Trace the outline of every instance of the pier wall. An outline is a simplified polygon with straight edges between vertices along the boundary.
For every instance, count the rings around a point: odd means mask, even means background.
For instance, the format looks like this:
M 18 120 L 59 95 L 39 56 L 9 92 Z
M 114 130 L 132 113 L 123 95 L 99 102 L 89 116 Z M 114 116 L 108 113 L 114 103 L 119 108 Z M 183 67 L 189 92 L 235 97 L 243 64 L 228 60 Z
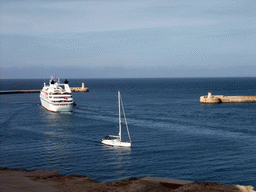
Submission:
M 8 90 L 6 91 L 0 91 L 0 94 L 13 94 L 28 93 L 40 93 L 41 90 Z M 83 83 L 82 82 L 82 87 L 70 87 L 71 91 L 74 92 L 89 92 L 89 89 L 83 85 L 85 84 Z
M 225 103 L 249 103 L 256 102 L 256 96 L 232 96 L 216 95 L 212 95 L 210 91 L 208 94 L 208 96 L 201 96 L 200 99 L 200 103 L 208 104 Z
M 0 91 L 0 94 L 13 94 L 28 93 L 40 93 L 41 90 L 8 90 L 6 91 Z

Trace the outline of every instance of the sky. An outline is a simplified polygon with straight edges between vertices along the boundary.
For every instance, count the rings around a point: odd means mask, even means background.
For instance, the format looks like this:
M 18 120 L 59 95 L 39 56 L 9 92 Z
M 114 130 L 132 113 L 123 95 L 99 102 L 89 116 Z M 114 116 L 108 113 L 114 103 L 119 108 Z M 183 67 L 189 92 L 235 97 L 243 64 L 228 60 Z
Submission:
M 54 76 L 62 78 L 167 78 L 200 77 L 256 77 L 256 0 L 250 0 L 124 0 L 22 0 L 1 0 L 0 5 L 0 79 L 28 78 L 44 78 Z

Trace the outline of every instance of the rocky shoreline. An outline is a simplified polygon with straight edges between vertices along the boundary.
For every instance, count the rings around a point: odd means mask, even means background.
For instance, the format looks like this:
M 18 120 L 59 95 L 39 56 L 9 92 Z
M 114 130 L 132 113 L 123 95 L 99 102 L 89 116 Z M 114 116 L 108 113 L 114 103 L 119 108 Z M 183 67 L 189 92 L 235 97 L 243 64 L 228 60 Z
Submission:
M 96 181 L 91 179 L 84 175 L 61 175 L 55 171 L 42 170 L 34 171 L 12 169 L 5 167 L 0 167 L 0 191 L 3 192 L 30 192 L 34 191 L 39 192 L 60 192 L 58 191 L 72 192 L 95 191 L 100 192 L 107 191 L 148 192 L 148 191 L 155 192 L 163 191 L 180 192 L 186 191 L 187 192 L 208 192 L 212 191 L 219 192 L 235 192 L 233 191 L 242 192 L 254 192 L 254 187 L 250 186 L 229 185 L 225 185 L 218 183 L 200 182 L 202 183 L 196 182 L 169 179 L 148 177 L 142 178 L 132 177 L 128 179 L 115 182 L 108 183 Z

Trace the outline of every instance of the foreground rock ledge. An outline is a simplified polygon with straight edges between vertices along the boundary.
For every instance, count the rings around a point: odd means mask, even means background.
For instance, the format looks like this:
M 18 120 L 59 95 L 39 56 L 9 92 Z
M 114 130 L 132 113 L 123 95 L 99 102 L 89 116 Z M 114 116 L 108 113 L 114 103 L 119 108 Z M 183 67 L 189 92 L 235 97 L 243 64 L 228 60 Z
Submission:
M 233 191 L 242 192 L 254 192 L 254 188 L 251 186 L 226 185 L 215 183 L 201 182 L 203 183 L 195 182 L 178 180 L 148 177 L 142 178 L 132 177 L 128 179 L 110 183 L 106 183 L 97 181 L 90 179 L 86 176 L 82 175 L 71 175 L 67 176 L 61 175 L 55 171 L 42 170 L 36 171 L 20 170 L 0 167 L 0 191 L 3 192 L 30 192 L 34 191 L 39 192 L 57 192 L 61 191 L 70 192 L 95 191 L 99 192 L 108 191 L 146 192 L 150 191 L 155 192 L 163 191 L 184 192 L 182 191 L 190 192 L 194 191 L 201 192 L 208 192 L 212 191 L 219 192 L 235 192 Z

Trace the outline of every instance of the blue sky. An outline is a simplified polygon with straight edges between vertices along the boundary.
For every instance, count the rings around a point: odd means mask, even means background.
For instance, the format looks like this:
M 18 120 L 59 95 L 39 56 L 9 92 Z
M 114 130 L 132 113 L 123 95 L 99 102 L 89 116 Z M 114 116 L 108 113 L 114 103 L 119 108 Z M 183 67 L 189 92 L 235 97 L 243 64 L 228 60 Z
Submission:
M 60 0 L 50 1 L 23 1 L 3 0 L 0 4 L 0 78 L 43 78 L 53 76 L 64 78 L 114 78 L 203 77 L 256 77 L 256 0 L 192 0 L 177 1 L 151 0 L 143 1 L 130 0 L 124 1 L 107 0 L 79 1 L 64 1 Z

